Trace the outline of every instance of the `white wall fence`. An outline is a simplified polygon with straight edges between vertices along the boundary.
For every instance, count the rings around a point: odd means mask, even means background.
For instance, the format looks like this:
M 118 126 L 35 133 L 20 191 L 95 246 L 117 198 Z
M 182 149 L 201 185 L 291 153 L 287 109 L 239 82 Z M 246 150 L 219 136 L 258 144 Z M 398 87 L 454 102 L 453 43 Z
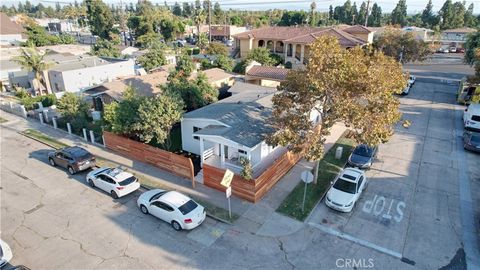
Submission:
M 24 106 L 14 102 L 2 101 L 0 101 L 0 109 L 13 114 L 26 118 L 27 116 L 27 112 Z

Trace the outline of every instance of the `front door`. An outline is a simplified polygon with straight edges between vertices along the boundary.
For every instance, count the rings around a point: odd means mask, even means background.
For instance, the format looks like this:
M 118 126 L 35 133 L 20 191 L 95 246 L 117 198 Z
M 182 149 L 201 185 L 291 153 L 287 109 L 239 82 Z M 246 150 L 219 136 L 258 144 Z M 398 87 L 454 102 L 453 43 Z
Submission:
M 228 150 L 228 146 L 226 145 L 224 145 L 224 151 L 225 159 L 228 159 L 229 157 Z

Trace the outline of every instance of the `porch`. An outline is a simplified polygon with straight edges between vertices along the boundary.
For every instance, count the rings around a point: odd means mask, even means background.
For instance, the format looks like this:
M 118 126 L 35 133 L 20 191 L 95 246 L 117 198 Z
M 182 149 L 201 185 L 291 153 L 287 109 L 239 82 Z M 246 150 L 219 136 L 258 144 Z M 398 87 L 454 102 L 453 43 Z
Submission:
M 217 168 L 228 169 L 239 175 L 243 168 L 239 161 L 242 157 L 250 160 L 253 170 L 253 178 L 256 178 L 271 166 L 276 160 L 287 152 L 286 147 L 279 147 L 273 148 L 268 146 L 258 147 L 253 149 L 249 149 L 245 147 L 238 147 L 202 138 L 200 140 L 201 165 L 206 164 Z

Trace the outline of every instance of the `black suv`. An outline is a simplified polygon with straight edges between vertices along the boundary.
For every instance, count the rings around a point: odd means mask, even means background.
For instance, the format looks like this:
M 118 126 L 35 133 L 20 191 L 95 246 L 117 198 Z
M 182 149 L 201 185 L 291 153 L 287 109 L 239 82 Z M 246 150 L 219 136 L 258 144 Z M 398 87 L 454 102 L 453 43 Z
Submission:
M 66 147 L 55 151 L 48 154 L 49 163 L 53 166 L 60 166 L 66 168 L 71 175 L 75 174 L 77 172 L 85 170 L 96 166 L 95 161 L 95 157 L 85 149 L 77 146 L 72 147 Z

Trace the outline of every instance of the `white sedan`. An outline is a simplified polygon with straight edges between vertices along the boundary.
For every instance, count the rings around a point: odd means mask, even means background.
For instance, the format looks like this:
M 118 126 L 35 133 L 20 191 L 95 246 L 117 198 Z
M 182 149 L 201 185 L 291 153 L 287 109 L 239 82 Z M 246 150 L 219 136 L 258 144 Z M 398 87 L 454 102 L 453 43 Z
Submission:
M 175 191 L 169 191 L 158 189 L 150 190 L 142 194 L 138 199 L 137 204 L 143 214 L 150 214 L 170 224 L 177 231 L 184 229 L 190 230 L 200 225 L 205 220 L 206 216 L 205 208 L 187 196 Z
M 13 255 L 11 250 L 7 243 L 0 239 L 0 267 L 2 267 L 5 265 L 12 259 Z
M 364 172 L 362 170 L 354 168 L 345 168 L 339 175 L 328 192 L 326 196 L 325 202 L 327 206 L 335 210 L 343 212 L 350 212 L 353 208 L 356 202 L 359 198 L 362 192 L 367 186 L 367 179 Z
M 86 180 L 91 187 L 97 187 L 102 190 L 109 193 L 114 199 L 121 197 L 133 192 L 138 189 L 139 189 L 140 185 L 136 177 L 130 173 L 127 172 L 119 168 L 113 168 L 103 167 L 98 169 L 94 170 L 87 174 Z

